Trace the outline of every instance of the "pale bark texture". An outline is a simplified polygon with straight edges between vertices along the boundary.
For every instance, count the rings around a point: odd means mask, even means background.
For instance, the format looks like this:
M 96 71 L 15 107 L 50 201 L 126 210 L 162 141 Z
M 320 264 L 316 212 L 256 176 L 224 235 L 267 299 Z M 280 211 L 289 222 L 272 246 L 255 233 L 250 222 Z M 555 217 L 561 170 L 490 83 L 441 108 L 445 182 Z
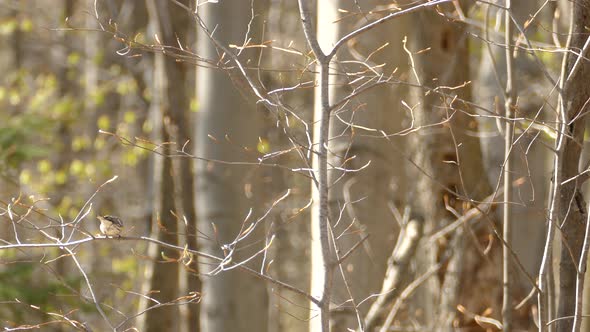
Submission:
M 559 294 L 557 310 L 557 318 L 573 316 L 576 303 L 576 284 L 577 268 L 582 247 L 587 212 L 585 199 L 581 191 L 581 180 L 577 179 L 584 137 L 586 117 L 582 116 L 588 109 L 588 103 L 590 99 L 590 85 L 586 82 L 590 74 L 590 66 L 586 59 L 580 59 L 578 55 L 571 53 L 567 58 L 566 81 L 564 91 L 564 101 L 563 120 L 566 124 L 563 149 L 558 156 L 561 160 L 560 167 L 557 174 L 562 184 L 553 184 L 558 186 L 557 202 L 558 216 L 557 226 L 561 231 L 562 246 L 559 269 Z M 573 34 L 570 47 L 575 50 L 583 50 L 587 41 L 587 27 L 590 23 L 590 1 L 574 1 Z M 573 319 L 564 319 L 556 322 L 556 331 L 572 331 Z M 563 184 L 568 178 L 573 180 Z
M 391 134 L 401 131 L 407 124 L 403 122 L 407 115 L 400 102 L 407 90 L 403 85 L 388 83 L 372 88 L 332 111 L 330 122 L 330 138 L 328 147 L 330 224 L 339 255 L 343 254 L 364 238 L 369 237 L 334 271 L 334 292 L 332 302 L 331 330 L 336 331 L 359 328 L 371 302 L 355 308 L 360 302 L 370 295 L 379 292 L 385 273 L 388 258 L 393 248 L 399 227 L 390 211 L 390 204 L 403 208 L 405 184 L 404 163 L 400 162 L 405 141 L 404 137 L 384 138 L 383 133 Z M 407 68 L 407 57 L 396 50 L 402 45 L 403 36 L 408 33 L 408 18 L 400 17 L 352 40 L 342 47 L 330 65 L 330 103 L 334 103 L 363 87 L 377 80 L 378 75 L 388 76 L 397 68 L 400 72 Z M 317 37 L 324 52 L 329 52 L 338 39 L 369 22 L 383 17 L 387 11 L 366 14 L 382 5 L 382 1 L 318 1 L 317 14 Z M 312 260 L 312 288 L 323 268 L 313 255 Z M 358 78 L 355 73 L 364 72 L 368 66 L 376 67 L 376 73 L 368 71 L 365 79 L 351 83 Z M 347 172 L 333 168 L 360 169 L 369 164 L 361 172 Z M 348 10 L 352 14 L 343 19 L 340 10 Z M 319 91 L 316 91 L 316 111 L 319 107 Z
M 255 149 L 258 139 L 260 122 L 255 103 L 245 98 L 231 79 L 232 75 L 238 75 L 228 57 L 215 47 L 206 31 L 198 28 L 197 53 L 223 69 L 198 67 L 196 77 L 198 109 L 194 127 L 197 134 L 196 155 L 209 160 L 197 160 L 196 165 L 196 204 L 199 231 L 203 237 L 199 245 L 202 251 L 223 257 L 224 253 L 220 246 L 230 243 L 238 236 L 249 208 L 255 203 L 247 199 L 247 188 L 256 185 L 251 172 L 253 167 L 218 162 L 246 161 L 255 162 L 256 155 L 248 152 L 244 147 Z M 214 275 L 206 275 L 217 267 L 218 262 L 200 259 L 200 271 L 202 275 L 201 330 L 211 332 L 238 331 L 267 331 L 267 296 L 264 282 L 253 278 L 235 270 L 220 272 Z M 253 35 L 246 36 L 251 15 L 251 1 L 220 1 L 199 6 L 199 14 L 210 31 L 215 31 L 212 37 L 228 49 L 230 44 L 241 45 Z M 232 258 L 232 262 L 236 263 L 252 254 L 258 247 L 251 246 L 241 249 L 245 243 L 239 243 L 237 251 Z M 242 51 L 239 56 L 240 60 L 251 65 L 256 64 L 256 52 Z M 257 24 L 261 21 L 256 18 L 249 31 L 261 35 Z M 255 1 L 254 13 L 260 13 L 260 9 Z M 257 264 L 258 260 L 249 263 Z M 253 237 L 245 241 L 253 241 Z M 257 232 L 254 237 L 261 235 Z M 257 271 L 259 266 L 254 265 Z
M 334 82 L 333 77 L 334 71 L 329 68 L 328 63 L 318 63 L 315 67 L 316 74 L 314 96 L 312 137 L 314 145 L 312 160 L 312 165 L 314 172 L 314 179 L 311 183 L 311 196 L 312 200 L 311 213 L 311 265 L 310 288 L 311 295 L 323 302 L 323 306 L 310 303 L 309 330 L 326 332 L 332 330 L 332 321 L 326 322 L 330 317 L 331 298 L 333 289 L 333 250 L 329 247 L 334 238 L 325 230 L 332 227 L 327 215 L 328 184 L 327 180 L 327 164 L 328 152 L 326 148 L 330 132 L 329 117 L 329 98 L 331 90 L 328 85 Z M 306 37 L 312 48 L 312 39 L 316 37 L 321 49 L 315 51 L 326 53 L 330 51 L 332 45 L 327 42 L 322 35 L 335 31 L 335 25 L 327 26 L 323 22 L 333 22 L 336 18 L 336 11 L 339 1 L 321 1 L 317 3 L 317 25 L 313 26 L 304 21 L 303 13 L 307 12 L 306 20 L 311 20 L 309 1 L 299 1 L 302 17 L 302 21 L 307 24 Z M 322 6 L 328 6 L 329 10 L 324 10 Z M 309 31 L 316 26 L 316 32 Z M 320 56 L 315 53 L 316 59 Z

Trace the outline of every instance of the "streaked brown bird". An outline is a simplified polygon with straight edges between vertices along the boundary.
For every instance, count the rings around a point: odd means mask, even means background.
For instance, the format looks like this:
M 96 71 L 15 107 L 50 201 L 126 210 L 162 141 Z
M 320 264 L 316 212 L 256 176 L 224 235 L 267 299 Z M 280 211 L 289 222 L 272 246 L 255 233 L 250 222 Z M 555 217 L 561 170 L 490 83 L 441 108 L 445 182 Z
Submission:
M 119 217 L 110 215 L 103 216 L 97 216 L 97 218 L 100 222 L 100 230 L 104 235 L 109 236 L 120 236 L 123 227 L 123 223 Z

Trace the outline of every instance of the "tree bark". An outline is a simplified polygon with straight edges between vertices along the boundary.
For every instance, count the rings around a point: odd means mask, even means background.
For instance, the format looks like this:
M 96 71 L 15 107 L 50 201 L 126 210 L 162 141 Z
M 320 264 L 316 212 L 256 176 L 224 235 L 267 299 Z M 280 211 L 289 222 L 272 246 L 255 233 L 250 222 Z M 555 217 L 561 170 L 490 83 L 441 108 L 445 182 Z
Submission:
M 485 173 L 478 139 L 466 133 L 470 130 L 477 131 L 477 122 L 469 114 L 473 111 L 467 102 L 471 100 L 470 86 L 461 86 L 470 80 L 468 44 L 465 35 L 465 26 L 457 22 L 449 22 L 432 11 L 423 11 L 416 16 L 420 22 L 408 45 L 408 52 L 427 51 L 420 54 L 412 54 L 415 65 L 415 80 L 424 88 L 418 88 L 416 99 L 418 104 L 415 114 L 415 127 L 443 123 L 431 129 L 425 128 L 412 136 L 410 143 L 417 168 L 417 186 L 410 201 L 414 202 L 412 212 L 425 221 L 424 232 L 428 234 L 457 218 L 447 210 L 447 206 L 460 213 L 468 206 L 475 205 L 492 191 L 490 185 L 481 175 Z M 489 305 L 499 310 L 500 306 L 495 300 L 494 288 L 487 284 L 488 280 L 479 280 L 482 274 L 481 257 L 477 251 L 468 249 L 468 244 L 480 245 L 473 235 L 470 239 L 460 239 L 474 230 L 458 232 L 419 248 L 417 275 L 421 275 L 434 265 L 447 260 L 446 268 L 427 281 L 425 286 L 418 291 L 418 296 L 412 304 L 413 308 L 424 310 L 423 324 L 439 331 L 445 331 L 454 327 L 461 320 L 457 313 L 457 305 L 461 304 L 477 311 Z M 474 298 L 472 292 L 465 294 L 467 281 L 474 289 L 486 289 L 486 296 Z M 493 278 L 499 283 L 501 274 L 489 272 L 497 266 L 488 265 L 487 278 Z M 451 90 L 441 89 L 437 92 L 429 89 L 442 86 L 447 87 L 458 87 Z M 501 247 L 495 246 L 491 256 L 501 254 Z M 440 6 L 448 11 L 451 6 Z
M 176 245 L 178 244 L 178 232 L 177 221 L 171 212 L 176 210 L 175 203 L 172 159 L 154 153 L 154 197 L 152 221 L 150 236 L 164 242 Z M 174 261 L 165 263 L 166 257 L 177 258 L 179 254 L 151 242 L 148 246 L 148 256 L 156 261 L 147 264 L 146 271 L 147 278 L 142 291 L 146 295 L 162 303 L 173 301 L 179 296 L 178 291 L 179 272 L 178 263 Z M 155 133 L 153 138 L 154 142 L 169 142 L 171 138 L 170 128 L 166 125 L 167 119 L 170 115 L 170 107 L 168 91 L 171 84 L 175 83 L 175 77 L 169 77 L 166 68 L 166 55 L 156 52 L 155 56 L 151 108 L 153 125 Z M 143 331 L 154 331 L 177 330 L 179 325 L 178 315 L 179 311 L 178 306 L 171 305 L 157 308 L 148 311 L 139 319 L 138 328 Z M 172 29 L 171 25 L 166 25 L 158 15 L 159 11 L 155 0 L 147 0 L 146 4 L 150 18 L 150 22 L 158 35 L 162 35 L 165 29 Z M 157 303 L 150 300 L 143 300 L 141 309 L 145 310 Z M 169 145 L 164 145 L 161 151 L 164 155 L 171 154 L 171 149 Z
M 590 75 L 590 64 L 575 53 L 570 53 L 567 60 L 566 73 L 566 84 L 563 92 L 565 109 L 560 120 L 565 123 L 564 143 L 563 150 L 559 156 L 561 164 L 554 185 L 558 187 L 557 204 L 558 214 L 557 226 L 561 231 L 561 241 L 562 245 L 559 269 L 559 281 L 558 318 L 572 316 L 574 312 L 576 303 L 576 286 L 577 268 L 582 246 L 587 212 L 585 199 L 581 191 L 581 181 L 578 180 L 580 159 L 584 140 L 586 117 L 582 116 L 588 109 L 588 103 L 590 99 L 590 87 L 587 83 L 587 79 Z M 585 50 L 587 39 L 587 27 L 590 23 L 590 0 L 574 1 L 573 32 L 570 48 L 576 50 Z M 563 319 L 556 322 L 556 331 L 572 331 L 573 319 Z
M 196 161 L 196 205 L 199 231 L 206 236 L 200 244 L 202 251 L 223 257 L 222 245 L 229 243 L 238 235 L 252 202 L 248 200 L 243 190 L 244 186 L 256 185 L 255 181 L 246 175 L 251 170 L 246 166 L 224 164 L 215 161 L 256 161 L 242 147 L 255 147 L 258 142 L 260 121 L 254 103 L 248 101 L 240 95 L 231 79 L 233 68 L 224 68 L 229 57 L 215 47 L 206 31 L 199 28 L 197 48 L 199 54 L 222 68 L 217 69 L 198 66 L 196 81 L 197 99 L 199 106 L 194 126 L 197 134 L 195 155 L 208 159 Z M 265 331 L 267 327 L 267 298 L 265 285 L 262 281 L 253 279 L 235 270 L 221 272 L 215 275 L 206 275 L 216 267 L 216 262 L 199 259 L 200 269 L 203 276 L 201 311 L 201 330 L 210 332 L 243 331 Z M 240 45 L 253 35 L 246 36 L 251 10 L 250 1 L 221 1 L 217 3 L 209 3 L 199 6 L 199 14 L 210 31 L 215 31 L 212 37 L 227 48 L 229 44 Z M 240 60 L 256 64 L 256 51 L 245 50 L 240 53 Z M 251 254 L 252 246 L 235 254 L 231 261 L 237 262 Z M 250 32 L 258 32 L 259 17 L 254 19 Z M 260 8 L 254 7 L 254 13 L 260 12 Z
M 285 193 L 285 188 L 298 188 L 298 194 L 292 195 L 273 209 L 267 228 L 267 234 L 276 236 L 267 256 L 267 262 L 273 261 L 267 273 L 279 280 L 287 282 L 309 293 L 310 281 L 310 229 L 309 216 L 306 212 L 293 214 L 286 211 L 296 211 L 309 204 L 310 188 L 308 179 L 283 169 L 275 168 L 266 168 L 261 171 L 264 184 L 264 201 L 267 206 L 275 199 Z M 306 323 L 301 321 L 301 317 L 309 315 L 308 300 L 288 290 L 276 287 L 272 284 L 268 284 L 269 308 L 269 332 L 299 332 Z M 298 33 L 301 29 L 297 1 L 270 1 L 265 32 L 266 40 L 274 40 L 276 46 L 305 45 L 304 35 Z M 297 146 L 289 139 L 297 132 L 286 123 L 284 113 L 277 114 L 271 112 L 267 113 L 264 137 L 268 140 L 271 151 L 289 150 Z M 305 67 L 308 63 L 308 59 L 295 54 L 266 50 L 262 50 L 262 65 L 270 68 Z M 263 71 L 264 84 L 270 91 L 275 87 L 294 86 L 302 81 L 298 72 L 288 75 L 284 72 Z M 313 99 L 313 89 L 301 89 L 294 94 L 286 93 L 280 98 L 285 105 L 300 105 L 308 103 Z M 298 153 L 282 155 L 272 160 L 288 167 L 297 168 L 305 164 Z M 305 119 L 311 117 L 312 109 L 304 109 L 299 116 Z
M 191 71 L 188 65 L 169 56 L 165 56 L 163 65 L 167 82 L 165 94 L 166 102 L 165 115 L 167 119 L 165 125 L 171 135 L 171 141 L 175 142 L 178 149 L 185 147 L 185 143 L 192 141 L 192 135 L 190 135 L 188 81 L 187 73 Z M 172 160 L 177 215 L 185 218 L 186 224 L 179 232 L 184 243 L 191 249 L 197 249 L 197 231 L 194 193 L 193 162 L 192 158 L 176 158 Z M 188 12 L 167 2 L 156 1 L 157 17 L 160 23 L 159 37 L 164 45 L 177 47 L 179 42 L 186 43 L 188 31 L 190 24 Z M 192 263 L 180 272 L 179 288 L 181 295 L 188 296 L 192 292 L 200 292 L 201 284 L 198 274 L 198 266 L 196 258 Z M 182 317 L 181 330 L 186 331 L 198 331 L 200 323 L 199 314 L 199 302 L 193 303 L 179 308 Z

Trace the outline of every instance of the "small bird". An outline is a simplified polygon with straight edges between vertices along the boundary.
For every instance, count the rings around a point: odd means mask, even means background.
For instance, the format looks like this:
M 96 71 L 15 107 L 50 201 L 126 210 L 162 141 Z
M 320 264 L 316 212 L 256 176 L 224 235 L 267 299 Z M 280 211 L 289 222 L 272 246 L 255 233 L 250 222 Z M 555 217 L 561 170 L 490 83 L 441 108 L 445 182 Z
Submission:
M 100 230 L 104 235 L 109 236 L 120 236 L 123 227 L 123 223 L 119 217 L 110 215 L 106 215 L 104 216 L 98 216 L 97 219 L 101 222 L 100 226 Z

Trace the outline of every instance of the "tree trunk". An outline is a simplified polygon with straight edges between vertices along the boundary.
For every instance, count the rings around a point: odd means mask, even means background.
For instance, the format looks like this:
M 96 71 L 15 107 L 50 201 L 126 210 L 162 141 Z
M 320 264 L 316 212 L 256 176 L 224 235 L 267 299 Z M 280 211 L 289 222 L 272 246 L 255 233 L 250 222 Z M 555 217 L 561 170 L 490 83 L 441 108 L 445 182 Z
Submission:
M 186 73 L 191 71 L 189 65 L 177 60 L 170 56 L 164 56 L 164 69 L 167 82 L 165 94 L 166 102 L 165 115 L 167 119 L 165 125 L 171 135 L 171 141 L 176 143 L 176 148 L 181 149 L 188 142 L 193 140 L 189 128 L 189 82 Z M 197 234 L 194 193 L 193 162 L 192 158 L 176 158 L 172 160 L 173 168 L 176 205 L 177 215 L 186 218 L 186 225 L 179 232 L 183 242 L 191 249 L 197 249 Z M 184 10 L 167 2 L 156 1 L 155 6 L 160 27 L 158 34 L 163 45 L 178 47 L 178 42 L 185 43 L 190 25 L 188 13 Z M 193 292 L 200 292 L 201 284 L 198 274 L 198 266 L 196 258 L 190 265 L 180 271 L 179 290 L 181 296 L 189 296 Z M 199 331 L 199 305 L 197 301 L 192 304 L 179 307 L 181 315 L 181 331 Z
M 174 245 L 178 245 L 177 221 L 171 212 L 176 210 L 175 207 L 172 159 L 154 154 L 154 182 L 153 211 L 150 237 Z M 162 303 L 173 301 L 179 296 L 178 291 L 179 271 L 177 262 L 162 262 L 168 258 L 177 258 L 179 253 L 162 247 L 151 242 L 148 246 L 148 256 L 156 261 L 146 264 L 146 282 L 142 288 L 142 293 Z M 166 55 L 156 52 L 155 57 L 151 108 L 155 142 L 170 142 L 171 135 L 165 121 L 170 115 L 170 106 L 167 95 L 170 84 L 177 83 L 174 77 L 168 77 L 166 70 Z M 178 306 L 170 305 L 149 310 L 139 319 L 138 328 L 142 331 L 153 331 L 178 330 L 179 314 Z M 163 29 L 172 29 L 171 25 L 167 27 L 158 15 L 159 11 L 155 0 L 147 0 L 146 4 L 150 18 L 150 22 L 158 35 L 162 35 Z M 141 310 L 154 306 L 157 302 L 143 299 Z M 164 155 L 172 153 L 169 145 L 165 145 L 161 151 Z
M 480 176 L 485 173 L 478 138 L 468 135 L 468 131 L 477 131 L 477 122 L 467 114 L 473 111 L 467 103 L 471 100 L 470 86 L 461 86 L 470 80 L 468 45 L 464 26 L 457 22 L 450 23 L 433 11 L 425 11 L 417 15 L 418 25 L 407 46 L 410 52 L 427 51 L 412 55 L 416 68 L 416 82 L 424 87 L 417 90 L 415 120 L 415 127 L 439 124 L 422 130 L 412 135 L 411 144 L 417 168 L 417 187 L 413 193 L 413 213 L 425 221 L 424 232 L 430 234 L 456 218 L 447 210 L 447 206 L 461 214 L 492 192 L 488 182 Z M 476 250 L 470 249 L 465 244 L 474 244 L 476 248 L 481 245 L 478 238 L 460 239 L 474 230 L 456 232 L 426 244 L 418 250 L 418 275 L 423 274 L 436 264 L 445 263 L 444 268 L 426 282 L 425 286 L 419 290 L 417 299 L 412 304 L 414 308 L 424 310 L 421 316 L 425 326 L 442 331 L 452 328 L 461 319 L 457 315 L 456 306 L 461 304 L 478 313 L 488 305 L 499 310 L 496 289 L 488 284 L 490 280 L 480 279 L 484 274 L 476 269 L 488 269 L 485 277 L 500 281 L 495 264 L 479 264 L 482 258 Z M 473 297 L 473 292 L 465 295 L 466 281 L 478 289 L 486 289 L 486 296 Z M 495 246 L 490 259 L 500 259 L 501 247 Z M 440 86 L 457 88 L 434 91 L 429 89 Z M 483 234 L 481 229 L 474 234 Z M 452 7 L 440 6 L 447 10 Z
M 70 75 L 70 69 L 62 65 L 62 59 L 67 58 L 72 49 L 72 36 L 63 32 L 60 35 L 60 40 L 63 44 L 63 48 L 55 49 L 53 55 L 55 55 L 54 64 L 56 67 L 56 75 L 60 101 L 71 101 L 69 112 L 78 112 L 81 110 L 75 108 L 76 103 L 72 100 L 77 87 Z M 68 169 L 73 158 L 72 149 L 72 127 L 70 121 L 59 121 L 57 129 L 56 136 L 60 141 L 61 148 L 59 152 L 51 156 L 52 162 L 56 170 L 61 170 Z M 67 184 L 57 184 L 50 196 L 56 211 L 64 199 L 69 194 L 69 189 Z M 55 261 L 56 266 L 55 269 L 59 275 L 64 276 L 73 268 L 69 260 L 63 257 Z M 63 3 L 63 10 L 60 14 L 60 21 L 65 23 L 65 19 L 69 17 L 73 14 L 75 4 L 73 0 L 65 0 Z M 63 331 L 60 327 L 57 331 Z
M 287 211 L 297 211 L 308 204 L 310 191 L 309 182 L 307 178 L 279 168 L 266 168 L 261 170 L 264 186 L 264 201 L 267 207 L 275 199 L 285 193 L 285 188 L 298 188 L 298 193 L 279 203 L 271 213 L 267 233 L 275 236 L 273 244 L 269 249 L 267 262 L 273 261 L 267 273 L 279 280 L 285 281 L 305 291 L 309 291 L 310 281 L 310 230 L 309 215 L 305 213 L 291 213 Z M 307 324 L 300 319 L 309 315 L 308 300 L 293 292 L 268 283 L 269 306 L 268 332 L 299 332 Z M 275 46 L 285 47 L 289 45 L 306 45 L 304 35 L 292 32 L 301 30 L 297 1 L 272 0 L 269 6 L 265 33 L 266 39 L 275 41 Z M 298 132 L 285 123 L 285 116 L 269 112 L 265 122 L 265 133 L 264 138 L 268 139 L 270 151 L 291 150 L 294 146 L 285 132 L 292 134 Z M 295 54 L 263 50 L 262 65 L 269 68 L 286 68 L 293 65 L 302 68 L 308 65 L 308 59 Z M 299 73 L 288 75 L 284 72 L 267 71 L 262 73 L 265 78 L 264 84 L 270 91 L 275 87 L 294 86 L 302 81 Z M 313 89 L 301 89 L 295 94 L 285 93 L 280 99 L 287 105 L 298 105 L 309 104 L 313 97 Z M 303 164 L 299 153 L 281 155 L 273 161 L 292 168 L 298 168 Z M 311 109 L 302 109 L 300 116 L 305 119 L 310 118 Z
M 582 116 L 589 109 L 587 104 L 590 99 L 590 87 L 587 83 L 587 79 L 590 75 L 590 64 L 575 53 L 570 53 L 567 60 L 566 71 L 566 82 L 564 90 L 564 102 L 563 117 L 559 121 L 563 121 L 565 130 L 563 149 L 559 155 L 560 163 L 554 185 L 558 186 L 557 202 L 558 216 L 557 225 L 561 230 L 561 238 L 562 244 L 559 271 L 559 281 L 558 318 L 573 316 L 576 305 L 576 286 L 577 268 L 584 238 L 584 231 L 587 213 L 586 208 L 586 202 L 581 191 L 581 181 L 578 180 L 580 159 L 584 140 L 586 117 Z M 570 48 L 576 50 L 584 49 L 587 38 L 587 27 L 590 23 L 590 0 L 574 2 L 573 33 Z M 556 322 L 556 331 L 571 331 L 574 321 L 570 319 L 563 319 Z
M 330 121 L 330 136 L 328 148 L 329 180 L 330 191 L 329 196 L 330 224 L 340 256 L 364 238 L 369 237 L 335 270 L 331 330 L 336 331 L 358 328 L 368 309 L 366 305 L 355 308 L 362 300 L 379 291 L 385 275 L 386 263 L 393 248 L 399 228 L 390 211 L 390 204 L 398 206 L 405 200 L 405 165 L 395 161 L 401 158 L 405 137 L 395 137 L 391 140 L 386 139 L 381 133 L 395 133 L 403 129 L 403 120 L 406 116 L 400 102 L 408 90 L 402 85 L 383 84 L 367 91 L 333 111 Z M 408 33 L 409 21 L 405 16 L 388 22 L 371 32 L 354 39 L 340 50 L 330 66 L 329 92 L 330 102 L 334 103 L 359 89 L 362 83 L 370 84 L 370 81 L 351 82 L 358 78 L 355 74 L 367 69 L 362 63 L 373 67 L 385 76 L 389 75 L 397 68 L 400 72 L 407 68 L 407 59 L 404 54 L 394 51 L 402 42 L 403 37 Z M 341 9 L 356 14 L 360 9 L 367 13 L 380 5 L 381 1 L 364 1 L 360 6 L 342 1 L 318 1 L 317 13 L 317 38 L 324 52 L 329 52 L 336 41 L 348 33 L 371 21 L 382 17 L 383 13 L 357 15 L 341 20 Z M 313 263 L 318 256 L 312 254 L 312 288 L 322 270 L 321 262 Z M 370 165 L 358 173 L 332 169 L 338 167 L 351 170 L 362 169 L 365 165 Z M 316 109 L 319 104 L 319 91 L 316 91 Z M 388 42 L 388 47 L 376 51 Z M 351 75 L 337 75 L 344 72 Z M 336 305 L 347 302 L 342 307 Z
M 197 70 L 197 100 L 199 104 L 195 126 L 197 134 L 196 155 L 207 160 L 199 159 L 196 163 L 196 206 L 199 232 L 207 237 L 199 244 L 203 251 L 221 257 L 224 253 L 221 246 L 232 242 L 239 233 L 252 202 L 247 199 L 244 189 L 257 184 L 249 175 L 251 168 L 247 166 L 225 164 L 217 161 L 256 161 L 243 147 L 255 148 L 258 142 L 260 120 L 254 103 L 245 99 L 237 90 L 231 79 L 233 68 L 216 69 L 200 66 Z M 264 283 L 235 270 L 220 272 L 214 275 L 208 275 L 219 263 L 200 258 L 200 270 L 203 276 L 201 311 L 201 330 L 210 332 L 242 331 L 265 331 L 267 327 L 267 297 Z M 243 45 L 251 14 L 250 1 L 222 2 L 204 4 L 199 7 L 199 13 L 210 31 L 215 31 L 213 37 L 227 48 L 230 44 Z M 197 49 L 200 55 L 221 67 L 225 67 L 229 57 L 217 50 L 206 32 L 199 27 Z M 256 64 L 256 52 L 245 50 L 240 52 L 240 59 L 245 62 L 251 60 L 248 64 Z M 238 262 L 252 254 L 251 246 L 233 254 L 232 262 Z M 260 18 L 255 18 L 250 30 L 258 32 Z M 256 6 L 254 13 L 261 12 Z M 238 249 L 244 244 L 240 243 Z

